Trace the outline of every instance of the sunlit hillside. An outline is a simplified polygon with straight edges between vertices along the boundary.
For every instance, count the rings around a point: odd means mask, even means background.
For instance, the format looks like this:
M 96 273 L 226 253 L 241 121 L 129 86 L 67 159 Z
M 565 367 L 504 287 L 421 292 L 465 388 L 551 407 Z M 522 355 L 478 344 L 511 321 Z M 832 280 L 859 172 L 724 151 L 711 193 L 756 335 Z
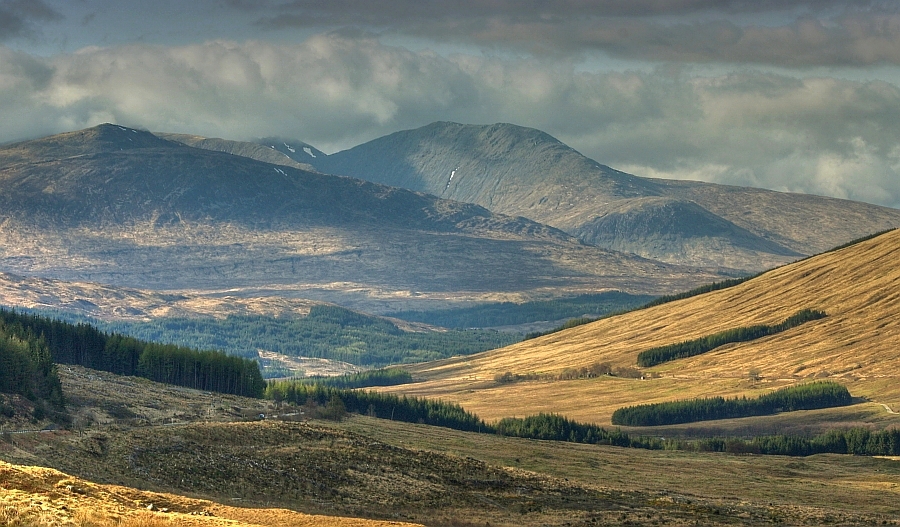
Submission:
M 166 493 L 149 492 L 121 486 L 96 484 L 49 468 L 11 464 L 0 461 L 0 525 L 27 527 L 79 526 L 84 527 L 165 527 L 188 526 L 200 527 L 245 526 L 295 526 L 316 527 L 325 526 L 370 527 L 413 525 L 408 523 L 379 521 L 305 514 L 283 509 L 264 509 L 235 507 Z
M 698 396 L 756 394 L 776 387 L 816 378 L 830 378 L 846 385 L 855 397 L 865 397 L 891 420 L 900 409 L 900 374 L 897 367 L 900 348 L 900 231 L 893 231 L 876 238 L 770 271 L 738 286 L 610 318 L 482 354 L 420 365 L 412 374 L 424 382 L 392 388 L 395 392 L 441 398 L 459 403 L 488 420 L 551 411 L 582 420 L 608 425 L 611 413 L 620 406 Z M 804 308 L 826 311 L 826 317 L 756 341 L 727 345 L 702 355 L 674 361 L 641 371 L 645 380 L 603 375 L 592 379 L 558 380 L 554 377 L 567 369 L 607 362 L 614 368 L 635 367 L 637 354 L 648 348 L 685 341 L 732 328 L 757 324 L 776 324 Z M 501 383 L 494 379 L 507 372 L 522 376 L 530 374 L 535 380 Z

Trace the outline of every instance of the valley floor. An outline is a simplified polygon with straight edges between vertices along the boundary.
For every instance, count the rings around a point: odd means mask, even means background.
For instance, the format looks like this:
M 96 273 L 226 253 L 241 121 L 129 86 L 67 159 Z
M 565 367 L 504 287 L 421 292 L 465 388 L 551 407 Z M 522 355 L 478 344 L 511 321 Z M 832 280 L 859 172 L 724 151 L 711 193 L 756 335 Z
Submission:
M 296 409 L 275 410 L 268 402 L 173 388 L 146 381 L 78 368 L 61 367 L 61 376 L 77 421 L 73 430 L 34 434 L 6 434 L 0 442 L 0 459 L 15 464 L 52 467 L 72 476 L 2 465 L 0 497 L 15 507 L 30 492 L 29 507 L 68 508 L 57 516 L 59 526 L 74 515 L 72 503 L 90 503 L 71 499 L 72 489 L 95 489 L 84 495 L 106 498 L 111 511 L 156 499 L 155 508 L 184 509 L 188 516 L 166 516 L 164 525 L 205 525 L 189 512 L 212 511 L 216 516 L 259 525 L 305 525 L 255 510 L 276 508 L 335 517 L 352 517 L 438 526 L 531 525 L 805 525 L 900 525 L 900 464 L 899 460 L 829 455 L 795 458 L 654 451 L 509 438 L 354 416 L 342 422 L 278 420 L 273 414 L 295 413 Z M 166 493 L 168 497 L 147 498 L 149 492 Z M 43 484 L 28 483 L 29 473 Z

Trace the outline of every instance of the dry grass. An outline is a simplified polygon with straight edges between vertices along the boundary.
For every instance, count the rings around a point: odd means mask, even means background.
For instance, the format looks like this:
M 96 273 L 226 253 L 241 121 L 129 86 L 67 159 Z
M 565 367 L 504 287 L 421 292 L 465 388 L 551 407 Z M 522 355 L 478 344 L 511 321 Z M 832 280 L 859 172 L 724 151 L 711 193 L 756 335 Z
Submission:
M 355 417 L 336 426 L 369 436 L 380 441 L 415 449 L 438 450 L 460 456 L 473 456 L 491 463 L 563 478 L 574 484 L 642 493 L 655 497 L 671 496 L 678 500 L 689 499 L 725 509 L 740 504 L 768 505 L 788 516 L 782 520 L 791 525 L 804 523 L 802 518 L 823 517 L 836 510 L 851 513 L 879 514 L 894 524 L 900 519 L 900 461 L 852 456 L 820 455 L 803 458 L 776 456 L 750 456 L 672 451 L 652 451 L 604 446 L 529 440 L 461 432 L 420 425 L 392 422 L 364 417 Z M 808 521 L 815 526 L 823 521 Z
M 16 465 L 0 462 L 0 525 L 12 527 L 206 527 L 245 526 L 356 527 L 413 526 L 407 523 L 374 521 L 354 518 L 309 515 L 282 509 L 244 509 L 171 494 L 147 492 L 113 485 L 99 485 L 48 468 Z
M 777 520 L 789 525 L 834 523 L 845 525 L 900 524 L 900 464 L 893 460 L 846 456 L 795 458 L 655 451 L 518 439 L 354 416 L 343 423 L 225 422 L 229 414 L 206 415 L 195 410 L 211 407 L 250 407 L 259 401 L 224 396 L 212 401 L 209 394 L 76 368 L 62 373 L 63 383 L 79 413 L 145 412 L 151 401 L 180 416 L 181 424 L 154 426 L 105 425 L 78 432 L 13 435 L 10 442 L 0 441 L 0 457 L 21 466 L 0 464 L 0 510 L 14 506 L 18 518 L 53 525 L 74 525 L 76 521 L 118 523 L 153 519 L 173 525 L 370 525 L 361 520 L 307 515 L 322 514 L 420 522 L 434 527 L 457 525 L 536 527 L 540 525 L 758 525 Z M 827 417 L 847 422 L 872 419 L 876 404 L 843 408 L 843 414 Z M 749 420 L 719 421 L 716 426 L 740 431 L 747 426 L 796 426 L 797 416 L 780 423 Z M 809 411 L 802 420 L 820 424 L 824 417 Z M 48 465 L 64 472 L 22 465 Z M 664 434 L 685 433 L 672 426 Z M 305 515 L 271 507 L 304 511 Z
M 894 407 L 900 405 L 900 374 L 896 366 L 896 351 L 900 346 L 900 266 L 895 265 L 900 254 L 900 230 L 857 245 L 786 266 L 736 287 L 600 321 L 477 355 L 424 364 L 412 370 L 423 382 L 387 390 L 454 401 L 488 419 L 550 411 L 560 412 L 577 419 L 606 425 L 614 408 L 625 405 L 710 395 L 756 395 L 762 391 L 815 378 L 829 377 L 848 386 L 852 394 Z M 610 378 L 557 382 L 524 382 L 499 386 L 492 380 L 501 373 L 555 373 L 604 361 L 616 366 L 634 366 L 637 354 L 647 348 L 684 341 L 740 326 L 777 323 L 804 307 L 826 311 L 827 317 L 757 341 L 728 345 L 701 356 L 679 360 L 646 370 L 661 377 L 646 381 Z M 761 373 L 762 382 L 751 382 L 748 373 L 753 369 Z

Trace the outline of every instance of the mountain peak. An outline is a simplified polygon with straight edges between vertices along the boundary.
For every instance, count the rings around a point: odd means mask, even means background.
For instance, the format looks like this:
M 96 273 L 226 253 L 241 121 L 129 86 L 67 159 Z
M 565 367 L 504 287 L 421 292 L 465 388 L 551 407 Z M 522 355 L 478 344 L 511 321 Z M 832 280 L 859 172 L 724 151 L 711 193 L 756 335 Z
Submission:
M 37 141 L 66 143 L 70 146 L 81 146 L 96 153 L 101 152 L 125 150 L 139 148 L 173 147 L 178 144 L 160 138 L 149 132 L 108 123 L 104 123 L 96 126 L 78 131 L 52 136 Z
M 0 148 L 0 165 L 6 165 L 85 155 L 113 152 L 143 148 L 163 148 L 182 147 L 180 144 L 162 139 L 149 132 L 108 123 L 104 123 L 90 128 L 17 143 Z

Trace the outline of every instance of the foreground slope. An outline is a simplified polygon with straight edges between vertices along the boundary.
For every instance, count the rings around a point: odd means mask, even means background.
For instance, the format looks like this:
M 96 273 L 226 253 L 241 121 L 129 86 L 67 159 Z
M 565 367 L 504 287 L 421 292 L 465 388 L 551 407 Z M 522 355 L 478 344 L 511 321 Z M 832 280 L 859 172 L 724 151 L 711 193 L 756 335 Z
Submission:
M 209 294 L 254 296 L 277 295 L 331 300 L 373 311 L 405 309 L 418 302 L 558 295 L 611 288 L 658 294 L 703 280 L 695 271 L 583 245 L 565 233 L 529 220 L 495 214 L 478 206 L 344 177 L 330 176 L 160 139 L 152 134 L 113 125 L 102 126 L 0 148 L 0 269 L 21 275 L 149 289 L 196 290 Z
M 178 388 L 78 367 L 59 370 L 75 421 L 73 431 L 5 435 L 0 442 L 0 458 L 19 467 L 0 464 L 0 500 L 26 505 L 48 518 L 72 517 L 82 505 L 97 512 L 76 525 L 100 525 L 110 498 L 123 522 L 109 525 L 170 525 L 226 524 L 229 519 L 260 525 L 302 525 L 322 519 L 339 525 L 361 520 L 305 516 L 273 507 L 318 514 L 416 522 L 431 526 L 495 525 L 524 527 L 554 525 L 756 525 L 776 523 L 791 525 L 856 525 L 895 524 L 899 520 L 900 462 L 868 457 L 821 455 L 801 459 L 778 456 L 738 456 L 528 440 L 357 416 L 341 422 L 281 422 L 272 402 Z M 153 502 L 155 512 L 135 515 L 134 505 L 146 506 Z M 297 408 L 289 407 L 285 419 L 295 419 Z M 49 466 L 70 476 L 29 466 Z M 270 416 L 262 422 L 254 419 L 261 411 Z
M 307 160 L 322 171 L 357 177 L 480 205 L 500 213 L 522 216 L 563 230 L 591 244 L 671 262 L 759 270 L 796 259 L 798 255 L 816 253 L 871 232 L 900 225 L 900 211 L 857 202 L 695 182 L 641 178 L 612 169 L 586 157 L 544 132 L 508 124 L 474 125 L 440 122 L 412 130 L 398 132 L 332 155 Z
M 900 231 L 896 230 L 863 242 L 776 269 L 737 286 L 621 315 L 482 354 L 421 365 L 412 374 L 425 382 L 393 388 L 398 392 L 436 397 L 457 402 L 485 418 L 532 414 L 542 411 L 558 412 L 582 420 L 608 424 L 611 413 L 621 406 L 700 396 L 753 395 L 776 387 L 816 378 L 831 378 L 847 386 L 854 396 L 869 397 L 874 408 L 890 417 L 900 410 L 900 372 L 897 368 L 897 351 L 900 347 Z M 635 367 L 637 353 L 652 347 L 682 342 L 733 328 L 758 324 L 776 324 L 804 308 L 824 310 L 828 317 L 755 341 L 727 345 L 696 357 L 673 361 L 642 371 L 646 380 L 605 377 L 568 381 L 541 380 L 499 385 L 494 379 L 503 373 L 556 375 L 565 370 L 608 361 L 613 367 Z M 751 371 L 761 376 L 761 381 L 749 379 Z
M 275 526 L 322 527 L 326 526 L 359 527 L 411 526 L 416 524 L 305 514 L 283 509 L 247 509 L 173 494 L 143 491 L 123 486 L 98 484 L 45 467 L 11 464 L 0 461 L 0 524 L 26 527 L 30 525 L 51 527 L 64 525 L 140 527 L 159 525 L 208 527 Z

